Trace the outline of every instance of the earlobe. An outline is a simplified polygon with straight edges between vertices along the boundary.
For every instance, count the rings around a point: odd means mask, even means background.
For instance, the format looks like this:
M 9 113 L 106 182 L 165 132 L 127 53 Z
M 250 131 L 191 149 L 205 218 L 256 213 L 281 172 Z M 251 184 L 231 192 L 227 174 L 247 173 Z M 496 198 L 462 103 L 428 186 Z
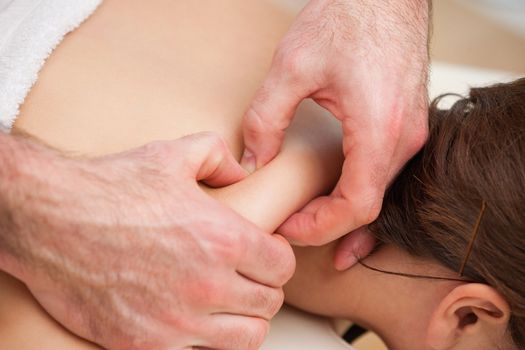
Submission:
M 471 283 L 458 286 L 445 296 L 435 310 L 430 320 L 427 332 L 427 345 L 433 349 L 440 350 L 450 349 L 458 343 L 468 343 L 475 338 L 477 342 L 486 337 L 493 337 L 499 334 L 504 335 L 510 316 L 510 307 L 504 298 L 493 288 L 484 284 Z

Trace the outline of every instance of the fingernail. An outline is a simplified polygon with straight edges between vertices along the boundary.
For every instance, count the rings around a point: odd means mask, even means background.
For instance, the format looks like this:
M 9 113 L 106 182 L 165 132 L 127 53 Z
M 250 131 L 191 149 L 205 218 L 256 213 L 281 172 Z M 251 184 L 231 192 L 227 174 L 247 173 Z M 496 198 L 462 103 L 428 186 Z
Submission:
M 357 257 L 353 254 L 349 254 L 343 258 L 339 258 L 335 261 L 334 266 L 335 264 L 335 269 L 339 271 L 343 271 L 348 269 L 357 263 Z
M 256 169 L 256 162 L 255 157 L 253 153 L 247 149 L 245 149 L 240 163 L 243 168 L 250 174 L 254 172 Z

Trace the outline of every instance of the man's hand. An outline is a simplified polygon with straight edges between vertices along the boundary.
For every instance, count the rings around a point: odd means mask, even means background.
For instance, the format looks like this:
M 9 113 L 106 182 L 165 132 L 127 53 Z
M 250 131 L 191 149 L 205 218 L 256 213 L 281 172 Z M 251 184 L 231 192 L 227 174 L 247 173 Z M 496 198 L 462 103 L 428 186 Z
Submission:
M 23 147 L 13 147 L 15 153 L 24 148 L 25 162 L 17 166 L 16 172 L 4 177 L 2 214 L 8 212 L 0 227 L 0 266 L 24 281 L 35 297 L 52 316 L 73 332 L 108 349 L 185 349 L 193 347 L 216 349 L 258 349 L 267 332 L 269 320 L 281 306 L 283 299 L 282 286 L 294 271 L 294 257 L 289 244 L 281 237 L 267 234 L 206 195 L 199 188 L 197 180 L 202 180 L 212 186 L 224 186 L 243 179 L 245 173 L 219 138 L 207 132 L 168 142 L 156 142 L 129 152 L 93 160 L 71 160 L 57 156 L 39 146 L 27 144 Z
M 278 153 L 288 126 L 299 103 L 306 98 L 312 98 L 340 120 L 344 134 L 343 145 L 345 159 L 340 180 L 330 196 L 317 198 L 287 220 L 278 231 L 297 244 L 322 245 L 374 220 L 379 213 L 385 189 L 402 166 L 423 145 L 427 135 L 427 92 L 426 88 L 428 57 L 428 2 L 419 0 L 360 1 L 350 0 L 311 0 L 296 20 L 278 48 L 270 72 L 254 99 L 244 118 L 244 139 L 246 148 L 242 163 L 245 168 L 251 171 L 267 163 Z

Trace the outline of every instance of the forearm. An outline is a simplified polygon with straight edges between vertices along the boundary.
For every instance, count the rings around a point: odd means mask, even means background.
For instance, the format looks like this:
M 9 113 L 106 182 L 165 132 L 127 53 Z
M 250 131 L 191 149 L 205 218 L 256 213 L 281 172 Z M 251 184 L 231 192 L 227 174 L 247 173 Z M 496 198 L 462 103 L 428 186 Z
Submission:
M 87 266 L 91 266 L 97 255 L 98 247 L 93 235 L 107 231 L 107 227 L 115 224 L 114 215 L 125 213 L 137 218 L 139 214 L 125 208 L 121 205 L 123 194 L 138 190 L 131 185 L 120 193 L 114 191 L 111 185 L 115 183 L 125 183 L 128 169 L 134 166 L 128 162 L 108 161 L 93 159 L 68 158 L 31 137 L 0 135 L 1 158 L 0 189 L 0 268 L 26 283 L 45 277 L 57 283 L 67 283 L 68 276 L 74 275 Z M 107 256 L 101 255 L 101 259 Z
M 0 137 L 0 269 L 19 277 L 24 266 L 31 259 L 27 251 L 30 246 L 27 241 L 27 237 L 23 237 L 20 230 L 21 226 L 31 226 L 31 218 L 25 215 L 28 204 L 36 199 L 35 195 L 41 188 L 47 186 L 41 178 L 43 174 L 49 175 L 45 169 L 52 166 L 53 153 L 43 146 L 27 138 L 7 135 L 2 133 Z
M 12 150 L 14 143 L 12 138 L 0 132 L 0 269 L 7 270 L 7 252 L 12 251 L 13 241 L 11 234 L 13 229 L 12 220 L 12 207 L 10 201 L 10 190 L 12 186 L 12 179 L 17 175 L 16 164 Z

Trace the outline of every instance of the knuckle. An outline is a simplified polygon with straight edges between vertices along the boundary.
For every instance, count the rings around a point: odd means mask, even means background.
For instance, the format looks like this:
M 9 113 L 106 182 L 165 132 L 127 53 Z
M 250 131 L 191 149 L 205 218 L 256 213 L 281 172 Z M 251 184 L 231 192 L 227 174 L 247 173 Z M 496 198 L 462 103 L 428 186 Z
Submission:
M 280 254 L 273 259 L 275 262 L 274 270 L 276 273 L 277 278 L 276 282 L 276 286 L 281 287 L 292 278 L 295 271 L 296 262 L 292 247 L 289 244 L 287 247 L 275 254 Z
M 309 54 L 304 48 L 300 47 L 288 48 L 282 47 L 276 55 L 276 61 L 279 67 L 282 74 L 283 74 L 292 81 L 301 81 L 306 73 L 309 69 Z
M 211 147 L 223 147 L 225 144 L 224 140 L 217 134 L 212 132 L 205 132 L 204 135 Z
M 388 130 L 388 134 L 391 140 L 395 140 L 397 144 L 401 145 L 400 151 L 401 157 L 406 160 L 411 157 L 420 150 L 422 146 L 426 143 L 429 133 L 429 129 L 426 114 L 420 116 L 414 117 L 411 123 L 400 115 L 396 117 L 392 117 L 387 124 Z
M 359 195 L 355 195 L 351 201 L 349 198 L 349 208 L 351 208 L 354 229 L 368 224 L 374 221 L 380 214 L 384 192 L 380 190 L 380 185 L 376 186 L 371 183 L 361 189 Z
M 284 134 L 285 130 L 288 126 L 288 120 L 280 118 L 276 118 L 275 115 L 269 115 L 268 113 L 264 113 L 263 108 L 263 104 L 258 103 L 254 103 L 246 113 L 244 119 L 244 132 L 249 136 L 253 137 L 260 134 L 265 134 L 272 133 L 273 136 L 280 139 L 284 138 Z
M 381 211 L 382 205 L 382 199 L 376 198 L 372 204 L 368 213 L 368 217 L 365 218 L 366 224 L 376 220 L 378 217 Z
M 292 248 L 285 238 L 276 238 L 272 237 L 269 239 L 278 239 L 280 243 L 277 246 L 273 245 L 267 248 L 267 251 L 263 254 L 267 256 L 265 259 L 268 269 L 274 272 L 273 286 L 278 287 L 282 287 L 291 278 L 295 271 L 296 263 L 295 256 Z
M 280 286 L 284 285 L 285 283 L 289 281 L 295 272 L 296 266 L 296 261 L 295 256 L 293 250 L 290 245 L 287 245 L 286 248 L 288 250 L 281 259 L 280 264 L 281 271 L 280 280 Z
M 415 128 L 415 129 L 412 133 L 410 138 L 409 151 L 412 155 L 419 151 L 427 141 L 429 134 L 429 129 L 427 124 L 426 123 L 421 126 Z
M 249 133 L 249 136 L 263 132 L 267 130 L 267 125 L 268 121 L 266 121 L 259 109 L 259 99 L 251 105 L 249 109 L 246 113 L 244 117 L 244 125 L 243 125 L 245 133 Z
M 252 293 L 251 293 L 250 297 L 251 301 L 251 307 L 255 309 L 262 309 L 266 311 L 267 308 L 268 310 L 268 306 L 270 298 L 267 291 L 263 291 L 262 289 L 257 289 L 257 290 Z
M 269 317 L 270 318 L 271 318 L 277 314 L 283 304 L 284 300 L 284 294 L 283 290 L 280 288 L 276 290 L 275 291 L 270 298 L 268 307 Z
M 355 211 L 359 213 L 356 220 L 360 226 L 368 224 L 377 219 L 381 211 L 383 195 L 376 187 L 370 189 L 369 194 L 363 202 L 363 207 L 359 210 Z
M 213 249 L 214 260 L 219 264 L 221 263 L 230 265 L 231 264 L 236 264 L 240 259 L 242 255 L 243 250 L 239 240 L 235 236 L 231 234 L 224 234 L 214 240 Z
M 267 334 L 269 329 L 269 323 L 262 319 L 256 319 L 253 323 L 248 331 L 249 336 L 246 345 L 246 349 L 251 350 L 255 350 L 259 349 L 261 345 L 262 345 Z
M 281 300 L 279 299 L 280 295 L 278 291 L 269 290 L 268 288 L 262 288 L 253 292 L 250 297 L 251 299 L 251 307 L 255 310 L 261 310 L 261 314 L 260 316 L 266 319 L 270 319 L 277 312 L 280 307 Z
M 188 342 L 192 338 L 202 333 L 202 318 L 196 315 L 192 312 L 182 312 L 180 311 L 176 313 L 172 312 L 170 313 L 172 314 L 164 318 L 157 319 L 155 323 L 148 326 L 149 331 L 148 340 L 157 342 L 156 346 L 141 346 L 136 349 L 161 349 L 168 342 L 172 345 L 176 345 L 172 342 L 176 339 L 176 343 L 180 344 Z M 157 327 L 154 329 L 151 327 Z

